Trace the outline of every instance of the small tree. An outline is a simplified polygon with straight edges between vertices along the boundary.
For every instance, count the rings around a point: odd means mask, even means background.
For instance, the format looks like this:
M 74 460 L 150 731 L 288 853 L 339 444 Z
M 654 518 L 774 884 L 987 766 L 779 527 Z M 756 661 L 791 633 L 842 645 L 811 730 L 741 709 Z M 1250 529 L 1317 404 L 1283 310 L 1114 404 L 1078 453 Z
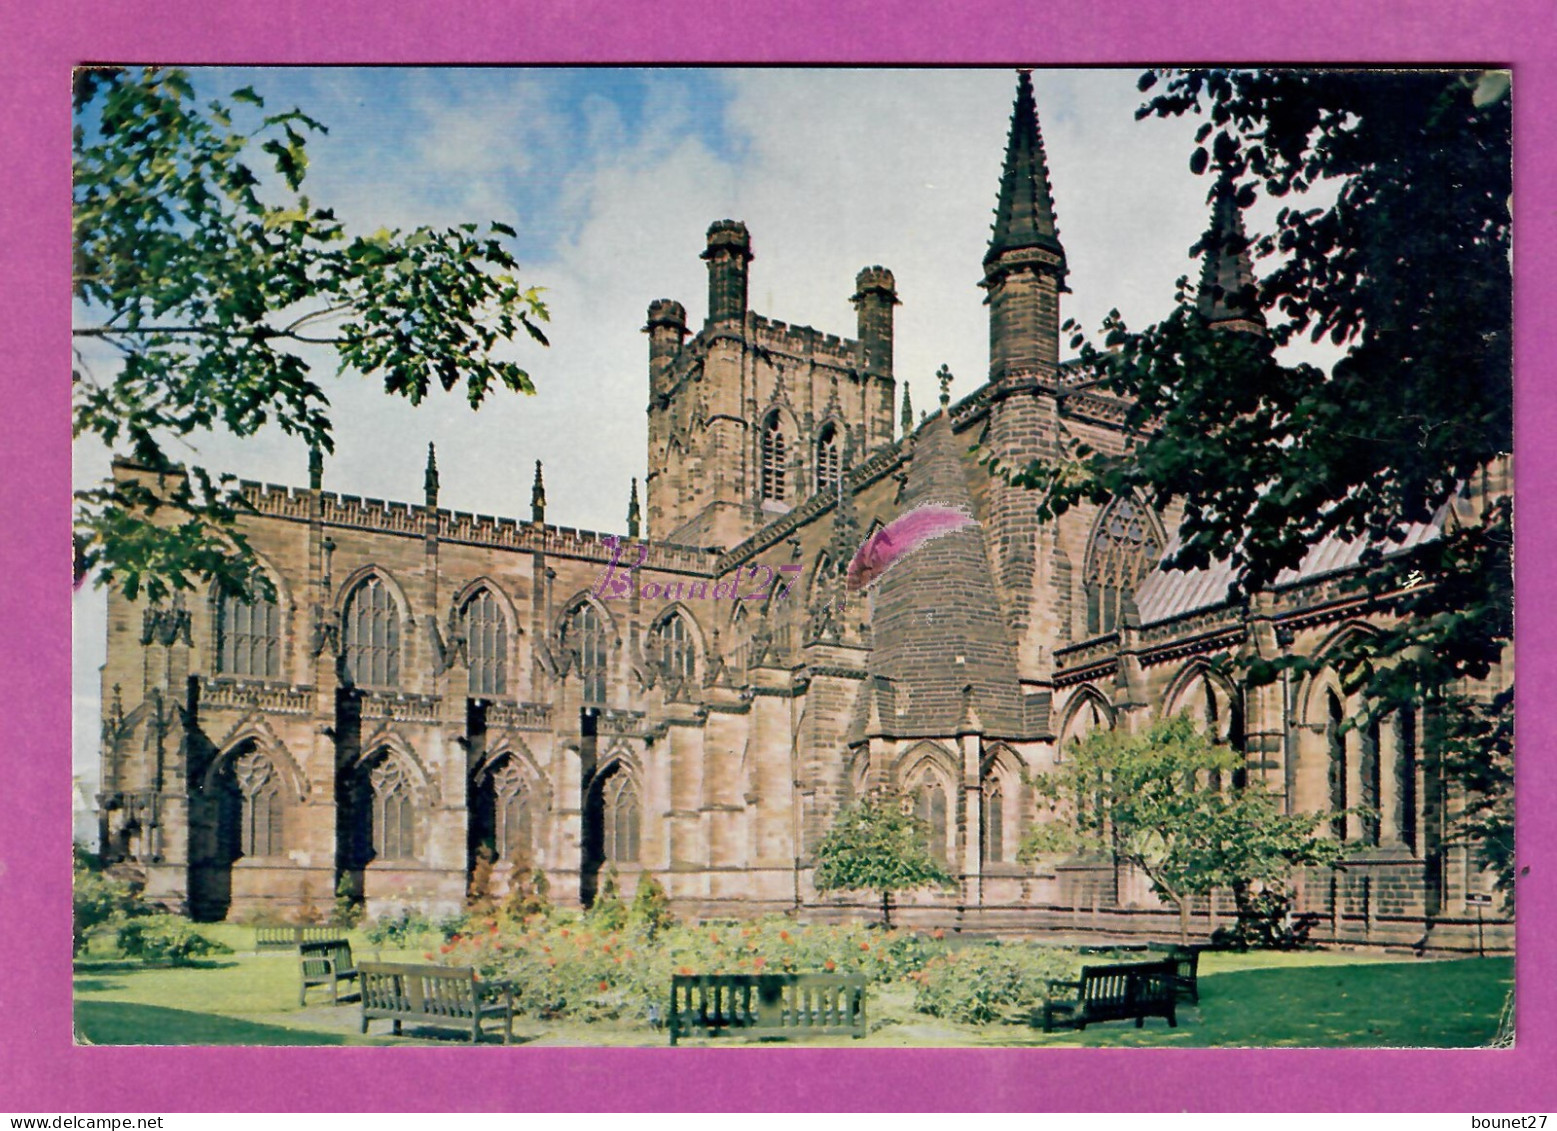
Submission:
M 890 928 L 891 901 L 894 894 L 931 885 L 951 885 L 956 881 L 928 850 L 928 829 L 895 797 L 873 796 L 840 812 L 834 824 L 817 849 L 813 883 L 819 893 L 837 890 L 866 890 L 880 892 L 884 927 Z
M 1239 755 L 1225 747 L 1214 745 L 1183 716 L 1158 722 L 1144 733 L 1096 732 L 1071 748 L 1056 772 L 1038 777 L 1035 785 L 1050 811 L 1024 841 L 1020 855 L 1025 861 L 1045 852 L 1087 850 L 1111 854 L 1116 862 L 1134 865 L 1150 880 L 1155 891 L 1179 910 L 1181 939 L 1188 941 L 1189 898 L 1226 886 L 1245 893 L 1260 885 L 1284 888 L 1294 866 L 1335 863 L 1340 846 L 1315 835 L 1321 814 L 1283 815 L 1275 798 L 1257 783 L 1224 790 L 1221 785 L 1241 763 Z
M 650 874 L 645 873 L 640 879 L 629 912 L 630 921 L 641 926 L 648 938 L 652 940 L 656 935 L 674 924 L 675 920 L 671 912 L 669 898 L 663 886 Z

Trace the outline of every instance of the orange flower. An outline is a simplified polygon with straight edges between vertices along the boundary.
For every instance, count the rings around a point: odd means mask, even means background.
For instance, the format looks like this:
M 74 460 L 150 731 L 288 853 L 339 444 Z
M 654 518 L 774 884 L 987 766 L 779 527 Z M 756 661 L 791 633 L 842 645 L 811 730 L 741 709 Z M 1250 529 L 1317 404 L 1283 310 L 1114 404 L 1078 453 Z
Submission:
M 560 936 L 567 939 L 570 935 L 570 931 L 565 928 L 560 931 Z
M 830 972 L 836 970 L 836 963 L 831 959 L 827 959 L 824 964 L 824 969 Z
M 790 934 L 786 931 L 780 931 L 779 935 L 780 939 L 786 943 L 790 941 Z
M 424 959 L 428 961 L 434 961 L 434 954 L 431 952 L 424 952 Z
M 862 941 L 859 945 L 861 952 L 870 952 L 870 946 L 868 942 Z
M 609 988 L 609 983 L 605 980 L 601 980 L 598 985 L 598 989 L 601 991 L 607 991 Z
M 688 976 L 692 975 L 693 972 L 690 967 L 682 966 L 678 968 L 677 973 L 681 975 Z
M 440 947 L 440 954 L 449 954 L 453 947 L 452 943 L 446 944 Z
M 498 933 L 499 927 L 497 922 L 493 921 L 490 926 L 489 933 L 494 934 Z
M 937 928 L 931 932 L 932 938 L 938 940 L 944 939 L 945 933 L 943 929 Z
M 764 956 L 759 956 L 754 959 L 754 969 L 760 971 L 766 964 L 767 960 Z

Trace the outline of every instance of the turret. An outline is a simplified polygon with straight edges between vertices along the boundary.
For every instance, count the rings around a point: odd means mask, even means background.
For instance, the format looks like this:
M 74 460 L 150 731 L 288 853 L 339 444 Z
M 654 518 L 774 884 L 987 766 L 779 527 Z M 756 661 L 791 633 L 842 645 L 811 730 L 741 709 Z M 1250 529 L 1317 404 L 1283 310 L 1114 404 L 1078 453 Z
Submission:
M 749 233 L 743 222 L 722 219 L 712 224 L 707 232 L 707 247 L 701 257 L 708 263 L 709 286 L 708 323 L 715 324 L 743 319 L 747 309 L 748 281 L 748 264 L 753 257 Z
M 1058 365 L 1059 293 L 1065 289 L 1066 261 L 1057 228 L 1047 166 L 1030 74 L 1021 70 L 990 246 L 984 258 L 984 286 L 990 311 L 990 377 L 992 381 L 1025 376 L 1051 377 Z
M 681 303 L 668 299 L 659 299 L 650 303 L 644 331 L 649 335 L 651 393 L 664 393 L 664 379 L 687 334 L 686 311 Z
M 893 306 L 900 304 L 895 291 L 895 280 L 891 271 L 878 265 L 864 268 L 857 275 L 855 292 L 850 298 L 857 311 L 858 338 L 864 346 L 868 368 L 880 374 L 890 376 L 893 368 Z

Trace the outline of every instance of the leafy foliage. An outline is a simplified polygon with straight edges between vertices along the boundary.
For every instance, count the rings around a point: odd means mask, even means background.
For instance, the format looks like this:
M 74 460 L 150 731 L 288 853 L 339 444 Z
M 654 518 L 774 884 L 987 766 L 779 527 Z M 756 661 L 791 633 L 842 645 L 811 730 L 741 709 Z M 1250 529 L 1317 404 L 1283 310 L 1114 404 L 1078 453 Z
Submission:
M 1512 510 L 1504 476 L 1512 447 L 1511 104 L 1506 73 L 1402 72 L 1196 69 L 1145 73 L 1141 90 L 1162 86 L 1136 116 L 1200 116 L 1192 171 L 1227 179 L 1242 210 L 1259 197 L 1291 198 L 1270 231 L 1253 234 L 1252 251 L 1269 266 L 1256 288 L 1268 335 L 1213 329 L 1197 308 L 1185 279 L 1172 315 L 1135 332 L 1115 313 L 1105 320 L 1101 347 L 1076 330 L 1072 345 L 1103 386 L 1131 402 L 1127 423 L 1136 436 L 1119 455 L 1079 445 L 1060 459 L 995 470 L 1042 492 L 1040 510 L 1052 518 L 1078 502 L 1138 493 L 1160 507 L 1177 500 L 1184 511 L 1172 564 L 1189 569 L 1226 560 L 1235 574 L 1234 596 L 1267 588 L 1325 538 L 1363 542 L 1362 570 L 1350 581 L 1366 615 L 1383 614 L 1384 632 L 1353 636 L 1326 658 L 1375 713 L 1426 702 L 1454 717 L 1466 698 L 1465 682 L 1486 679 L 1512 641 Z M 1483 733 L 1510 741 L 1456 746 L 1463 783 L 1492 791 L 1471 807 L 1463 830 L 1491 843 L 1494 861 L 1509 852 L 1512 698 L 1501 696 L 1477 709 L 1490 714 Z M 1332 368 L 1284 363 L 1276 348 L 1303 338 L 1328 342 L 1344 351 Z M 1270 680 L 1282 669 L 1312 670 L 1314 660 L 1268 655 L 1250 665 L 1253 680 Z M 1442 535 L 1403 552 L 1412 523 L 1439 525 Z M 1335 192 L 1329 207 L 1310 207 L 1301 194 L 1315 188 Z M 1216 250 L 1210 237 L 1194 251 Z
M 326 128 L 297 109 L 272 114 L 251 88 L 234 91 L 228 100 L 201 100 L 182 70 L 80 70 L 75 91 L 73 286 L 78 305 L 73 434 L 95 436 L 117 454 L 158 474 L 174 471 L 167 443 L 220 427 L 242 438 L 272 423 L 316 449 L 333 450 L 327 398 L 298 349 L 310 345 L 334 349 L 341 369 L 382 378 L 386 391 L 419 405 L 433 387 L 459 387 L 474 408 L 496 388 L 533 394 L 529 373 L 495 351 L 522 334 L 544 345 L 547 311 L 537 288 L 520 283 L 517 262 L 501 239 L 516 234 L 506 223 L 349 235 L 339 218 L 301 193 L 308 163 L 307 139 Z M 228 483 L 194 467 L 157 496 L 143 485 L 112 484 L 77 496 L 77 568 L 156 600 L 207 578 L 238 594 L 266 585 L 231 521 L 243 505 Z M 80 343 L 106 343 L 117 356 L 113 374 L 96 373 Z
M 914 1008 L 919 1012 L 967 1024 L 985 1024 L 1003 1017 L 1022 1018 L 1048 995 L 1048 981 L 1072 978 L 1079 972 L 1079 957 L 1075 950 L 1017 944 L 991 944 L 948 951 L 929 960 L 921 970 L 908 976 L 915 982 Z
M 1157 722 L 1146 732 L 1096 731 L 1074 745 L 1056 771 L 1037 777 L 1034 785 L 1049 807 L 1021 846 L 1023 860 L 1054 851 L 1087 851 L 1106 854 L 1140 869 L 1160 895 L 1179 907 L 1182 923 L 1187 919 L 1189 897 L 1219 888 L 1282 887 L 1294 866 L 1332 864 L 1341 854 L 1337 843 L 1314 836 L 1319 814 L 1283 815 L 1275 798 L 1256 781 L 1231 790 L 1220 788 L 1242 761 L 1234 751 L 1211 744 L 1188 717 L 1182 716 Z
M 109 923 L 145 911 L 139 899 L 140 886 L 106 871 L 100 858 L 78 845 L 73 845 L 73 953 L 80 954 L 93 932 Z
M 121 922 L 116 933 L 116 942 L 121 954 L 148 964 L 186 965 L 194 960 L 214 955 L 231 953 L 231 948 L 202 934 L 184 917 L 167 914 L 158 914 L 127 919 Z
M 675 920 L 671 912 L 669 898 L 663 886 L 652 875 L 644 874 L 639 881 L 629 913 L 630 922 L 641 929 L 650 940 L 674 924 Z
M 813 883 L 819 893 L 837 890 L 870 890 L 881 894 L 884 925 L 890 926 L 890 901 L 893 894 L 931 885 L 949 885 L 955 880 L 927 849 L 928 834 L 923 822 L 907 810 L 901 799 L 875 795 L 840 812 L 832 828 L 817 847 Z

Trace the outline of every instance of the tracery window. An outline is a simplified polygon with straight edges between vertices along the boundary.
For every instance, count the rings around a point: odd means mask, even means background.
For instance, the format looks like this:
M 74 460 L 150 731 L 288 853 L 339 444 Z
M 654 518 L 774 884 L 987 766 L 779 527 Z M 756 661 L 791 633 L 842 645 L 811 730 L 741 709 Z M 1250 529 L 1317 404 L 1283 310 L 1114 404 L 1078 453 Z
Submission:
M 783 501 L 786 496 L 786 475 L 787 443 L 782 430 L 778 413 L 769 416 L 761 435 L 761 497 L 765 500 Z
M 370 576 L 356 587 L 347 601 L 343 625 L 344 672 L 347 682 L 359 686 L 394 687 L 399 680 L 400 614 L 386 583 L 379 576 Z
M 239 835 L 239 850 L 243 857 L 266 857 L 280 855 L 282 851 L 283 814 L 279 778 L 271 761 L 256 750 L 250 750 L 234 759 L 233 774 L 241 800 Z
M 829 423 L 823 430 L 817 444 L 816 457 L 816 492 L 824 492 L 836 489 L 841 475 L 841 453 L 836 428 Z
M 1005 861 L 1004 800 L 1002 787 L 998 779 L 988 778 L 985 783 L 982 795 L 983 858 L 986 863 L 1001 863 Z
M 608 664 L 606 627 L 598 610 L 592 604 L 584 603 L 575 610 L 568 623 L 566 644 L 572 655 L 580 677 L 583 702 L 590 705 L 604 705 L 606 698 L 606 679 Z
M 416 855 L 414 789 L 398 759 L 386 756 L 372 771 L 369 778 L 373 797 L 373 845 L 375 856 L 382 860 L 413 859 Z
M 1120 497 L 1109 504 L 1096 525 L 1089 551 L 1084 585 L 1087 611 L 1087 634 L 1093 636 L 1115 631 L 1119 626 L 1127 598 L 1132 598 L 1136 589 L 1162 553 L 1162 546 L 1147 512 L 1131 499 Z
M 636 784 L 628 773 L 618 770 L 604 784 L 604 826 L 603 849 L 605 858 L 618 863 L 637 863 L 640 852 L 640 835 L 641 807 Z
M 915 792 L 915 814 L 927 828 L 929 852 L 937 860 L 945 864 L 948 858 L 947 847 L 948 832 L 947 813 L 947 798 L 945 789 L 938 781 L 926 779 Z
M 463 617 L 469 673 L 468 692 L 472 697 L 506 695 L 506 659 L 508 647 L 507 623 L 496 597 L 489 589 L 482 588 L 465 604 Z
M 273 602 L 257 596 L 250 601 L 227 594 L 221 597 L 217 606 L 217 624 L 216 668 L 219 674 L 265 679 L 277 678 L 280 667 L 280 630 L 278 609 Z
M 690 630 L 683 616 L 677 612 L 662 622 L 657 629 L 657 639 L 660 651 L 659 658 L 663 673 L 667 679 L 674 681 L 691 681 L 695 673 L 696 656 L 695 647 Z
M 494 846 L 498 859 L 509 861 L 529 860 L 532 842 L 533 826 L 533 794 L 528 777 L 511 756 L 491 775 L 494 803 Z

